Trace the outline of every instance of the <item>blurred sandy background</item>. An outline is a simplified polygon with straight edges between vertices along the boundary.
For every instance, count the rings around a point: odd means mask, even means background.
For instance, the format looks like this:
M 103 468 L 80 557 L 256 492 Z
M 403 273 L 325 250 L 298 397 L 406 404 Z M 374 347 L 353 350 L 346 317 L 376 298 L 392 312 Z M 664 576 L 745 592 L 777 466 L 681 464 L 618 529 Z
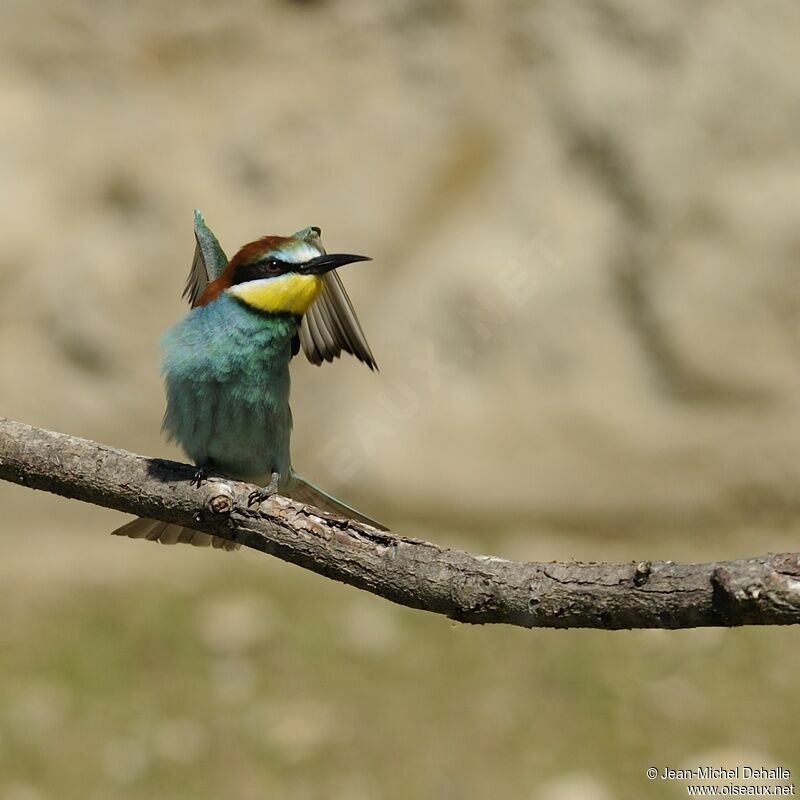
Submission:
M 185 312 L 179 296 L 193 250 L 191 209 L 200 208 L 230 254 L 250 238 L 319 224 L 328 249 L 370 253 L 375 262 L 342 271 L 382 370 L 375 376 L 352 360 L 317 369 L 299 360 L 293 366 L 296 465 L 302 473 L 404 533 L 515 558 L 697 560 L 797 549 L 800 518 L 800 87 L 797 77 L 800 6 L 792 2 L 479 2 L 475 0 L 191 3 L 5 0 L 0 31 L 0 414 L 153 455 L 178 455 L 160 438 L 159 334 Z M 566 800 L 685 796 L 684 785 L 645 781 L 645 767 L 765 763 L 799 770 L 800 645 L 793 630 L 603 633 L 467 628 L 403 609 L 259 556 L 156 547 L 106 537 L 123 516 L 1 485 L 0 800 L 68 798 L 520 798 Z

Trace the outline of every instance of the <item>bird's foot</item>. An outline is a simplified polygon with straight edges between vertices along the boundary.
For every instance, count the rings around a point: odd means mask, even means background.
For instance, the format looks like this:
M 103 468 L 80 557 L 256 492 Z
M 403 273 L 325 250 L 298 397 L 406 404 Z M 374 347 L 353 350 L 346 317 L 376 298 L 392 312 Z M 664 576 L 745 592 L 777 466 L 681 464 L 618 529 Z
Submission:
M 208 479 L 208 475 L 206 469 L 202 467 L 198 467 L 195 472 L 193 477 L 190 482 L 190 485 L 199 488 L 201 487 L 202 483 Z
M 248 507 L 259 504 L 278 492 L 278 488 L 280 477 L 279 473 L 273 471 L 269 484 L 262 488 L 255 490 L 248 495 Z

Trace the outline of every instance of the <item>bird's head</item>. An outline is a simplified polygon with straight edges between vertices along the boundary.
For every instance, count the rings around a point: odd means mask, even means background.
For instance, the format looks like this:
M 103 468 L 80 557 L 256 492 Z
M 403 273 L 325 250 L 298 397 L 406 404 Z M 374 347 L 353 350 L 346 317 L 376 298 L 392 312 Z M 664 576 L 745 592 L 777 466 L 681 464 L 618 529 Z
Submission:
M 321 276 L 338 267 L 354 262 L 370 260 L 367 256 L 348 254 L 327 254 L 321 244 L 319 227 L 308 227 L 290 236 L 266 236 L 243 246 L 230 261 L 220 278 L 208 285 L 197 305 L 205 305 L 224 292 L 234 297 L 247 306 L 264 313 L 289 313 L 302 316 L 318 296 L 322 288 Z

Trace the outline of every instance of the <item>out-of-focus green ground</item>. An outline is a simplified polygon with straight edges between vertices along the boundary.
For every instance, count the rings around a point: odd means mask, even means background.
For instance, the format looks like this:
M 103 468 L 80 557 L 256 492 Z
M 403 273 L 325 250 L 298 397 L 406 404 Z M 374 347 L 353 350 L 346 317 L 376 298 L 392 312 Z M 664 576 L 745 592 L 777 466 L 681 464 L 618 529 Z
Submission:
M 719 560 L 800 548 L 800 179 L 800 84 L 797 79 L 800 6 L 793 0 L 710 3 L 625 0 L 408 0 L 384 5 L 368 0 L 148 0 L 126 4 L 84 0 L 5 0 L 0 27 L 0 414 L 154 456 L 178 456 L 158 435 L 164 402 L 158 373 L 157 337 L 186 310 L 179 296 L 192 255 L 191 211 L 199 206 L 229 252 L 256 236 L 319 224 L 328 249 L 370 254 L 375 261 L 342 272 L 382 370 L 375 375 L 349 359 L 317 369 L 299 360 L 293 365 L 294 460 L 301 473 L 404 534 L 517 559 Z M 0 484 L 0 800 L 184 798 L 599 800 L 684 797 L 685 784 L 646 780 L 646 768 L 783 766 L 800 776 L 800 639 L 792 629 L 619 633 L 471 628 L 401 608 L 254 553 L 227 554 L 110 538 L 118 514 Z
M 620 632 L 530 631 L 505 627 L 470 627 L 405 609 L 253 553 L 225 554 L 151 546 L 44 528 L 24 531 L 1 570 L 4 620 L 0 633 L 0 797 L 16 800 L 47 798 L 286 798 L 529 797 L 555 800 L 684 796 L 684 782 L 646 781 L 647 766 L 798 765 L 797 710 L 800 705 L 799 659 L 795 629 L 764 629 Z M 701 546 L 678 535 L 656 545 L 640 535 L 597 542 L 588 536 L 542 537 L 529 544 L 491 532 L 466 536 L 427 531 L 446 543 L 518 557 L 628 558 L 643 555 L 709 558 L 797 546 L 789 533 L 755 543 L 752 530 Z M 114 524 L 118 515 L 98 510 L 88 515 L 92 522 Z

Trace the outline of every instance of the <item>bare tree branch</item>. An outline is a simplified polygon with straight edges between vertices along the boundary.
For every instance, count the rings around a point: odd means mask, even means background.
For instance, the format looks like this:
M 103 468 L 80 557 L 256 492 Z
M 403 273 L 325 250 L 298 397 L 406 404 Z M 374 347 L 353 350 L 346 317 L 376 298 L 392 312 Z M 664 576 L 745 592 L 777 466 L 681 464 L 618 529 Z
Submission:
M 427 610 L 467 623 L 504 623 L 528 627 L 621 629 L 784 624 L 800 623 L 800 554 L 767 555 L 752 559 L 691 565 L 655 561 L 627 564 L 561 563 L 523 563 L 442 548 L 430 543 L 375 530 L 366 525 L 335 517 L 282 497 L 271 498 L 255 510 L 245 506 L 251 486 L 231 480 L 211 481 L 198 490 L 188 484 L 194 468 L 174 462 L 147 458 L 85 440 L 0 418 L 0 479 L 130 513 L 188 526 L 229 539 L 411 608 Z

